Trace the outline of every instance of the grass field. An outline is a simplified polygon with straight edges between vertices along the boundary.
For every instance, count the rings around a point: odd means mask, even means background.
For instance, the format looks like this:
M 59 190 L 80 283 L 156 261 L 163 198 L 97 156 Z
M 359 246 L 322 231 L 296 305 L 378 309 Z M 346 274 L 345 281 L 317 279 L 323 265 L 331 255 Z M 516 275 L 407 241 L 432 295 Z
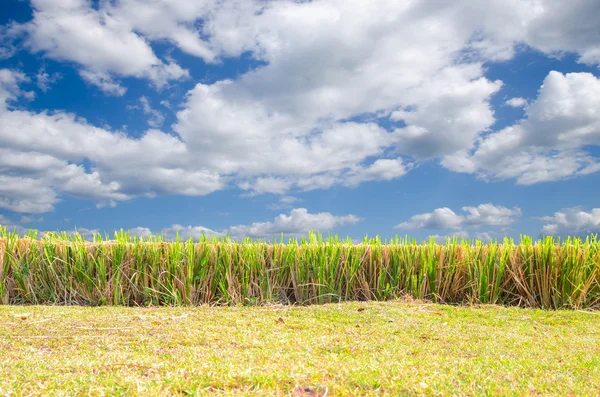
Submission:
M 0 227 L 0 304 L 122 305 L 126 306 L 219 304 L 252 305 L 279 303 L 312 304 L 367 300 L 386 301 L 408 296 L 440 303 L 463 304 L 492 304 L 551 309 L 600 309 L 600 241 L 596 237 L 536 240 L 523 236 L 517 245 L 512 239 L 486 244 L 479 241 L 448 240 L 446 244 L 438 244 L 433 240 L 418 243 L 414 240 L 396 238 L 388 241 L 366 238 L 361 245 L 333 236 L 323 239 L 320 234 L 309 233 L 308 238 L 266 242 L 247 240 L 235 242 L 226 237 L 167 242 L 155 236 L 143 240 L 120 231 L 111 239 L 97 235 L 92 243 L 79 235 L 45 233 L 43 239 L 37 239 L 35 230 L 22 237 Z
M 584 311 L 550 311 L 494 306 L 464 307 L 395 301 L 391 302 L 360 302 L 309 306 L 167 307 L 149 308 L 54 306 L 0 306 L 0 395 L 217 395 L 312 396 L 409 395 L 597 395 L 600 391 L 600 313 Z

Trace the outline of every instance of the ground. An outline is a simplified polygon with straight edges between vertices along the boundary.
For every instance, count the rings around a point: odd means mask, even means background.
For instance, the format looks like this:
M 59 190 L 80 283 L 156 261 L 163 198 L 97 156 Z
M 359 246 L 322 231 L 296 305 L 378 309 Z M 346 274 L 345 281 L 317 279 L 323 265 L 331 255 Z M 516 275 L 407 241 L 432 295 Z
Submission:
M 0 395 L 207 395 L 322 396 L 423 395 L 596 395 L 600 392 L 600 313 L 579 311 L 546 311 L 493 306 L 459 307 L 407 302 L 371 303 L 357 302 L 305 307 L 274 306 L 252 307 L 147 308 L 36 306 L 0 306 Z

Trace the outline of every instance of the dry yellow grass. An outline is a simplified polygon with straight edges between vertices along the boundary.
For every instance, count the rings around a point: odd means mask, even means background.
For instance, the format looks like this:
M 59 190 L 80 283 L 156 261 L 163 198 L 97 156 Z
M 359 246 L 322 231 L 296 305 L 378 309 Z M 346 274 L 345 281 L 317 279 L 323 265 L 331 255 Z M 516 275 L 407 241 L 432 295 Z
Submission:
M 293 307 L 289 306 L 162 308 L 30 306 L 0 306 L 0 395 L 73 396 L 131 395 L 282 396 L 318 395 L 339 396 L 412 395 L 597 395 L 600 391 L 600 317 L 597 312 L 532 310 L 494 306 L 463 307 L 397 302 L 367 302 Z

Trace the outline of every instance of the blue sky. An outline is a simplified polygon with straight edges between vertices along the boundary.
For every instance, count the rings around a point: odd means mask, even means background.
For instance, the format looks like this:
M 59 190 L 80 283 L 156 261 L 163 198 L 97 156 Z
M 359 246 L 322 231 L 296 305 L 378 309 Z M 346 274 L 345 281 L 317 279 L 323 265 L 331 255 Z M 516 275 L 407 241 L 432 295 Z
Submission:
M 311 229 L 359 239 L 366 234 L 389 238 L 397 234 L 419 238 L 454 235 L 484 239 L 530 235 L 583 235 L 600 232 L 600 27 L 600 5 L 594 0 L 577 0 L 561 6 L 556 1 L 491 1 L 459 0 L 440 7 L 429 2 L 320 0 L 310 2 L 242 0 L 223 2 L 212 0 L 169 1 L 161 0 L 4 0 L 0 17 L 0 223 L 10 228 L 94 232 L 109 232 L 122 228 L 142 236 L 159 233 L 196 237 L 201 233 L 228 233 L 235 238 L 306 234 Z

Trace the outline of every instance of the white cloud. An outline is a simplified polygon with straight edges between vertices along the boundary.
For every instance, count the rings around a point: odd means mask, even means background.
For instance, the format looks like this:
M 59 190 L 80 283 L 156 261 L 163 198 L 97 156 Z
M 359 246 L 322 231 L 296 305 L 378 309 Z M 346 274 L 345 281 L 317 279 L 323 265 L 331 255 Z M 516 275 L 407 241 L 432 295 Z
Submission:
M 21 216 L 19 223 L 24 224 L 30 224 L 35 222 L 40 223 L 44 221 L 44 218 L 39 217 L 37 218 L 30 216 Z M 0 223 L 2 223 L 1 220 Z
M 283 234 L 289 237 L 306 235 L 310 231 L 328 232 L 339 226 L 358 223 L 362 220 L 354 215 L 337 216 L 327 212 L 313 214 L 308 212 L 304 207 L 290 210 L 289 214 L 280 214 L 271 222 L 256 222 L 249 225 L 235 225 L 223 230 L 217 231 L 201 226 L 184 226 L 176 224 L 156 232 L 144 227 L 139 227 L 128 230 L 132 235 L 146 237 L 153 235 L 164 235 L 166 240 L 174 240 L 178 232 L 180 240 L 186 240 L 190 238 L 197 240 L 203 235 L 208 236 L 223 237 L 227 234 L 236 241 L 247 237 L 256 238 L 269 238 Z
M 142 109 L 145 114 L 150 116 L 148 120 L 148 125 L 153 128 L 159 128 L 163 123 L 165 118 L 163 114 L 159 111 L 152 108 L 148 99 L 144 95 L 139 99 L 141 106 L 142 104 Z
M 152 234 L 151 230 L 149 228 L 141 227 L 135 227 L 137 228 L 129 229 L 128 232 L 133 236 L 134 236 L 146 238 L 151 236 Z
M 392 180 L 408 172 L 416 161 L 443 157 L 442 164 L 455 171 L 474 173 L 489 180 L 514 178 L 523 185 L 600 171 L 600 164 L 582 147 L 598 144 L 598 79 L 591 75 L 550 73 L 536 101 L 526 108 L 528 118 L 499 132 L 488 132 L 496 120 L 489 101 L 503 83 L 485 78 L 485 63 L 512 58 L 515 46 L 526 44 L 554 56 L 571 51 L 588 64 L 600 64 L 596 6 L 593 0 L 574 0 L 566 10 L 555 1 L 490 0 L 486 2 L 462 0 L 441 4 L 426 2 L 322 0 L 309 2 L 219 1 L 103 1 L 94 6 L 86 0 L 33 0 L 34 14 L 30 23 L 11 25 L 2 32 L 4 37 L 22 37 L 27 48 L 53 59 L 73 63 L 83 78 L 112 95 L 125 94 L 124 77 L 146 78 L 158 88 L 190 75 L 170 59 L 160 59 L 151 48 L 154 42 L 168 43 L 209 63 L 247 53 L 261 65 L 233 80 L 196 85 L 187 95 L 173 127 L 178 137 L 152 128 L 136 140 L 119 131 L 95 127 L 71 114 L 62 112 L 11 110 L 6 103 L 24 93 L 20 87 L 27 77 L 15 71 L 0 70 L 0 147 L 12 153 L 51 157 L 57 178 L 42 170 L 28 171 L 11 164 L 9 187 L 21 180 L 45 193 L 43 198 L 26 196 L 19 190 L 5 187 L 0 196 L 0 205 L 11 210 L 41 212 L 51 210 L 62 195 L 77 195 L 109 204 L 134 197 L 162 194 L 200 195 L 236 185 L 252 194 L 324 189 L 337 185 L 354 186 L 366 181 Z M 150 122 L 156 129 L 163 121 L 150 117 Z M 150 116 L 156 111 L 147 103 Z
M 135 33 L 130 25 L 118 19 L 103 7 L 97 10 L 91 7 L 91 2 L 84 0 L 33 0 L 32 5 L 34 9 L 33 19 L 24 25 L 12 27 L 15 34 L 26 32 L 25 45 L 35 52 L 43 52 L 46 56 L 59 61 L 65 60 L 77 63 L 82 67 L 81 74 L 84 79 L 112 95 L 123 95 L 125 89 L 111 79 L 111 75 L 148 78 L 158 87 L 165 85 L 167 81 L 187 77 L 188 73 L 175 64 L 164 62 L 157 58 L 147 41 L 141 36 Z
M 409 125 L 399 130 L 401 136 L 398 146 L 398 150 L 405 154 L 422 159 L 437 157 L 463 149 L 469 149 L 477 137 L 481 132 L 487 130 L 495 121 L 492 110 L 488 102 L 490 97 L 501 89 L 502 83 L 499 81 L 491 82 L 480 76 L 481 71 L 473 69 L 471 77 L 463 70 L 446 70 L 449 75 L 446 79 L 439 82 L 430 82 L 425 88 L 423 104 L 413 104 L 410 110 L 401 110 L 393 112 L 391 116 L 393 120 L 402 120 Z
M 520 108 L 527 106 L 528 102 L 527 100 L 521 97 L 517 97 L 509 99 L 504 104 L 511 107 Z
M 4 26 L 0 26 L 0 60 L 8 59 L 15 55 L 18 51 L 17 46 L 13 42 L 15 34 L 12 29 L 12 24 L 8 24 Z
M 36 85 L 44 92 L 50 90 L 52 84 L 56 83 L 63 76 L 59 73 L 54 73 L 51 75 L 46 72 L 44 68 L 41 68 L 38 72 L 36 76 Z
M 597 159 L 586 152 L 585 145 L 600 145 L 600 115 L 597 111 L 600 107 L 600 79 L 589 73 L 574 73 L 564 74 L 554 71 L 548 74 L 540 90 L 538 98 L 526 108 L 526 117 L 514 125 L 488 135 L 481 139 L 473 153 L 464 151 L 445 158 L 442 164 L 454 171 L 476 173 L 482 178 L 499 180 L 513 178 L 517 178 L 517 183 L 527 185 L 541 182 L 558 180 L 580 175 L 586 175 L 600 170 L 600 165 Z
M 381 180 L 388 181 L 402 176 L 407 173 L 410 166 L 405 166 L 401 158 L 397 158 L 395 159 L 378 159 L 371 164 L 366 166 L 360 165 L 352 168 L 343 178 L 342 183 L 348 186 L 356 186 L 365 181 L 376 181 Z
M 594 208 L 588 212 L 584 211 L 581 207 L 574 207 L 561 210 L 555 213 L 551 216 L 540 218 L 547 223 L 542 226 L 541 235 L 565 236 L 569 235 L 576 236 L 595 234 L 600 234 L 600 208 Z
M 77 228 L 63 232 L 70 236 L 77 234 L 81 236 L 88 241 L 93 241 L 95 235 L 101 235 L 104 240 L 105 235 L 101 233 L 99 229 L 95 228 L 96 229 L 80 228 Z M 41 238 L 46 238 L 56 233 L 62 234 L 63 231 L 45 231 L 41 233 Z M 113 236 L 109 236 L 109 238 Z
M 404 3 L 393 0 L 379 0 L 376 4 L 357 1 L 329 0 L 298 2 L 290 0 L 268 3 L 257 0 L 237 0 L 224 2 L 212 0 L 184 1 L 145 0 L 102 1 L 95 10 L 90 2 L 83 0 L 34 0 L 33 4 L 37 11 L 29 28 L 32 35 L 59 32 L 64 38 L 82 36 L 73 46 L 79 45 L 93 35 L 102 43 L 94 43 L 94 48 L 104 50 L 105 39 L 116 38 L 115 48 L 108 55 L 138 56 L 140 65 L 152 58 L 142 41 L 167 41 L 187 53 L 210 62 L 221 56 L 236 56 L 246 51 L 252 51 L 259 57 L 272 60 L 276 52 L 294 51 L 294 41 L 303 37 L 307 39 L 302 51 L 319 51 L 310 42 L 316 38 L 325 38 L 329 46 L 336 40 L 329 33 L 337 29 L 339 36 L 346 36 L 353 45 L 367 44 L 370 39 L 364 32 L 373 36 L 395 25 L 423 26 L 416 31 L 421 35 L 451 42 L 459 32 L 467 37 L 465 58 L 480 56 L 495 60 L 506 60 L 513 56 L 515 44 L 524 43 L 552 55 L 570 52 L 579 54 L 581 62 L 600 64 L 597 23 L 599 14 L 594 0 L 573 0 L 567 9 L 552 0 L 521 1 L 517 0 L 493 0 L 483 3 L 472 0 L 461 0 L 441 5 L 423 1 Z M 82 35 L 79 31 L 81 26 L 95 28 L 92 32 Z M 381 29 L 373 30 L 373 20 L 381 20 Z M 51 39 L 36 37 L 43 43 Z M 132 55 L 123 49 L 135 51 Z
M 197 241 L 203 235 L 209 237 L 215 236 L 216 237 L 220 236 L 219 233 L 207 228 L 200 226 L 184 226 L 175 224 L 170 227 L 162 229 L 158 234 L 162 234 L 166 240 L 170 241 L 174 240 L 178 234 L 179 238 L 182 242 L 191 238 Z M 146 237 L 150 236 L 149 229 L 139 227 L 131 231 L 133 232 L 131 233 L 140 236 Z
M 126 200 L 139 195 L 151 196 L 161 194 L 203 195 L 221 189 L 225 185 L 220 176 L 214 172 L 193 162 L 194 157 L 179 139 L 155 130 L 148 131 L 139 139 L 132 139 L 122 133 L 110 131 L 92 126 L 71 114 L 60 112 L 50 113 L 46 112 L 38 113 L 19 110 L 10 110 L 0 105 L 0 178 L 0 207 L 17 212 L 38 213 L 51 211 L 62 195 L 69 195 L 109 203 Z M 0 70 L 0 99 L 11 100 L 21 93 L 17 83 L 25 79 L 22 73 Z M 88 169 L 82 163 L 85 158 L 93 165 Z M 28 131 L 24 135 L 15 131 Z
M 443 235 L 440 235 L 436 234 L 428 236 L 428 238 L 434 238 L 437 244 L 442 244 L 440 245 L 446 244 L 447 240 L 449 239 L 451 240 L 455 238 L 458 238 L 459 242 L 461 239 L 469 239 L 469 233 L 463 230 L 459 230 L 454 232 Z
M 210 86 L 199 84 L 190 93 L 183 110 L 178 113 L 178 122 L 173 128 L 193 151 L 203 151 L 201 161 L 208 167 L 223 173 L 236 173 L 241 176 L 259 176 L 239 183 L 240 188 L 258 193 L 269 193 L 282 194 L 294 186 L 303 188 L 303 180 L 319 174 L 329 177 L 337 183 L 344 183 L 347 177 L 360 181 L 361 176 L 368 180 L 389 179 L 393 176 L 386 167 L 372 169 L 367 172 L 356 173 L 352 170 L 369 157 L 379 155 L 394 142 L 396 136 L 371 123 L 329 123 L 316 131 L 298 119 L 282 113 L 271 113 L 258 100 L 242 99 L 232 102 L 224 98 L 224 91 L 235 88 L 233 82 L 223 82 Z M 403 167 L 400 172 L 395 171 L 396 176 L 403 175 Z M 205 151 L 206 146 L 214 149 Z M 402 161 L 397 160 L 396 165 Z
M 210 229 L 200 226 L 189 226 L 185 227 L 180 225 L 174 225 L 169 228 L 163 230 L 166 239 L 170 240 L 174 240 L 177 232 L 182 240 L 186 240 L 190 238 L 197 240 L 203 235 L 209 237 L 214 236 L 218 236 L 218 233 Z
M 268 205 L 267 208 L 273 210 L 279 210 L 284 209 L 291 208 L 293 204 L 302 200 L 292 196 L 280 196 L 278 201 L 279 202 Z
M 164 236 L 165 241 L 172 241 L 176 239 L 177 233 L 181 242 L 192 238 L 197 241 L 203 233 L 206 237 L 217 237 L 222 235 L 207 228 L 199 226 L 184 226 L 176 224 L 170 227 L 164 228 L 158 232 L 154 232 L 150 229 L 145 227 L 136 227 L 125 231 L 132 236 L 141 237 L 145 239 L 154 236 Z M 95 235 L 101 235 L 104 240 L 107 234 L 110 239 L 116 231 L 107 233 L 98 228 L 88 229 L 90 228 L 75 228 L 70 230 L 65 231 L 65 233 L 72 236 L 76 233 L 80 235 L 86 240 L 93 240 Z M 41 238 L 45 235 L 50 235 L 56 233 L 62 233 L 62 231 L 45 231 L 41 233 Z M 18 231 L 22 234 L 27 229 L 17 226 Z M 2 222 L 2 217 L 0 217 L 0 225 L 5 226 Z
M 288 174 L 288 178 L 279 178 L 277 190 L 264 190 L 282 193 L 285 184 L 291 188 L 326 188 L 335 184 L 353 185 L 369 179 L 380 180 L 387 176 L 352 171 L 368 167 L 364 162 L 369 157 L 379 157 L 386 148 L 420 160 L 450 154 L 472 148 L 480 134 L 495 122 L 489 103 L 489 98 L 501 88 L 501 82 L 491 82 L 483 76 L 482 60 L 492 55 L 482 47 L 482 43 L 494 48 L 509 47 L 527 39 L 527 29 L 508 35 L 504 32 L 507 22 L 519 18 L 525 26 L 539 16 L 533 7 L 516 2 L 507 8 L 504 3 L 492 2 L 484 7 L 467 2 L 458 2 L 434 10 L 419 2 L 412 5 L 381 1 L 376 10 L 368 3 L 356 3 L 350 8 L 334 0 L 305 3 L 282 2 L 259 6 L 262 12 L 254 12 L 251 2 L 244 3 L 248 7 L 232 8 L 228 14 L 216 12 L 206 22 L 204 30 L 212 45 L 232 57 L 248 50 L 268 64 L 246 74 L 237 80 L 195 86 L 179 115 L 175 129 L 189 145 L 218 146 L 213 163 L 223 168 L 223 172 L 270 173 L 275 170 Z M 340 129 L 340 122 L 364 113 L 405 122 L 407 126 L 383 135 L 372 128 L 368 135 L 357 131 L 362 123 L 349 125 L 358 133 L 345 135 Z M 326 135 L 332 125 L 339 140 L 337 152 L 314 159 L 317 147 L 302 148 L 297 142 L 310 142 Z M 375 147 L 344 147 L 355 135 L 362 142 L 381 142 Z M 476 46 L 478 55 L 471 58 L 461 58 L 456 54 Z M 311 164 L 313 175 L 300 175 L 300 164 Z M 405 172 L 401 166 L 395 168 L 396 178 Z M 269 149 L 283 141 L 274 154 Z M 404 48 L 402 52 L 392 51 L 391 46 Z M 227 119 L 237 120 L 230 125 L 222 121 Z M 328 166 L 327 162 L 339 159 L 343 160 Z M 245 142 L 245 150 L 240 150 L 240 142 Z M 307 31 L 314 31 L 312 36 L 303 35 Z M 245 182 L 243 186 L 250 188 L 253 183 Z M 245 128 L 238 129 L 240 119 Z M 412 29 L 418 25 L 428 29 Z M 398 157 L 400 165 L 407 163 Z M 333 148 L 333 140 L 326 139 Z
M 104 208 L 107 207 L 114 208 L 117 206 L 117 202 L 114 200 L 104 200 L 97 202 L 96 207 L 98 209 Z
M 449 208 L 445 207 L 436 209 L 432 212 L 415 215 L 408 220 L 399 224 L 394 228 L 399 229 L 462 229 L 466 227 L 470 227 L 477 228 L 481 226 L 505 226 L 515 223 L 520 218 L 521 210 L 516 207 L 512 209 L 487 203 L 489 204 L 481 204 L 477 207 L 467 206 L 462 208 L 464 215 L 458 214 Z
M 106 72 L 95 72 L 87 70 L 82 70 L 78 72 L 82 78 L 89 83 L 98 87 L 105 93 L 109 95 L 122 96 L 126 93 L 127 89 L 118 83 L 114 82 L 110 74 Z
M 20 84 L 24 82 L 28 82 L 29 78 L 23 73 L 19 71 L 7 69 L 0 69 L 0 110 L 2 110 L 8 106 L 8 102 L 16 99 L 17 97 L 25 94 L 26 93 L 20 89 Z
M 256 179 L 252 182 L 245 181 L 238 184 L 238 187 L 243 190 L 252 190 L 251 195 L 261 194 L 265 193 L 282 194 L 289 190 L 291 182 L 282 178 L 265 177 L 261 177 Z
M 240 156 L 229 141 L 235 136 L 257 148 L 261 153 L 273 146 L 272 141 L 286 140 L 283 149 L 290 149 L 276 163 L 285 169 L 285 163 L 317 164 L 344 158 L 334 170 L 327 170 L 331 177 L 338 179 L 336 174 L 342 166 L 356 167 L 369 156 L 379 156 L 384 149 L 396 146 L 401 153 L 423 158 L 470 146 L 477 133 L 489 127 L 494 121 L 488 102 L 490 96 L 500 88 L 501 83 L 485 80 L 480 64 L 455 64 L 456 53 L 467 43 L 472 32 L 453 20 L 453 16 L 431 10 L 432 29 L 419 29 L 421 22 L 410 14 L 422 11 L 390 2 L 383 2 L 375 9 L 367 3 L 359 2 L 350 7 L 336 1 L 305 3 L 274 3 L 258 14 L 241 15 L 245 18 L 240 24 L 245 34 L 232 36 L 241 43 L 218 42 L 229 51 L 251 49 L 269 65 L 246 74 L 235 82 L 221 82 L 208 86 L 198 85 L 192 92 L 175 128 L 184 137 L 218 136 L 225 143 L 220 156 L 226 155 L 228 159 Z M 353 129 L 354 133 L 340 131 L 343 124 L 334 124 L 333 132 L 328 132 L 332 124 L 361 114 L 376 113 L 386 118 L 398 107 L 403 110 L 393 112 L 393 118 L 407 122 L 410 126 L 392 133 L 383 133 L 374 126 L 368 131 L 354 122 L 344 128 Z M 309 150 L 293 150 L 298 146 L 293 140 L 319 139 L 321 133 L 325 144 L 331 145 L 331 155 L 320 156 L 317 161 Z M 230 31 L 218 16 L 207 26 L 216 41 L 223 39 L 222 34 Z M 227 115 L 236 120 L 243 120 L 244 129 L 220 125 Z M 277 159 L 277 155 L 267 152 L 260 160 Z M 368 147 L 357 142 L 375 142 L 378 146 Z M 309 36 L 304 35 L 305 31 L 315 31 Z
M 6 228 L 7 233 L 8 232 L 15 232 L 19 234 L 19 235 L 23 235 L 27 233 L 27 229 L 26 229 L 22 226 L 11 219 L 1 214 L 0 215 L 0 228 Z
M 491 242 L 493 239 L 492 234 L 488 232 L 479 232 L 474 235 L 474 238 L 477 240 L 483 241 L 481 242 L 487 243 Z
M 289 215 L 281 214 L 276 217 L 273 222 L 256 222 L 249 225 L 239 225 L 229 227 L 225 232 L 235 239 L 247 237 L 258 238 L 266 238 L 279 235 L 282 233 L 287 236 L 294 236 L 305 235 L 311 230 L 323 232 L 331 231 L 335 227 L 348 224 L 354 224 L 362 221 L 359 217 L 352 215 L 337 216 L 327 212 L 312 214 L 308 212 L 305 208 L 297 208 L 290 210 Z
M 109 4 L 104 8 L 123 24 L 128 26 L 133 30 L 142 33 L 148 40 L 167 40 L 188 54 L 202 58 L 208 62 L 213 61 L 216 55 L 210 45 L 201 38 L 202 33 L 200 29 L 194 26 L 197 18 L 206 17 L 209 12 L 214 12 L 219 3 L 212 1 L 174 1 L 152 0 L 129 0 L 116 2 L 113 7 Z
M 32 213 L 41 213 L 48 212 L 53 210 L 53 205 L 59 201 L 56 192 L 45 185 L 42 181 L 29 178 L 16 177 L 5 175 L 0 175 L 0 207 L 13 212 Z
M 103 181 L 101 175 L 97 171 L 87 172 L 84 167 L 69 163 L 52 156 L 34 152 L 24 152 L 0 148 L 0 207 L 16 212 L 35 213 L 41 213 L 51 211 L 54 205 L 59 201 L 57 187 L 62 193 L 81 198 L 125 200 L 129 198 L 127 195 L 119 192 L 120 186 L 117 182 L 111 182 Z
M 504 226 L 509 225 L 517 221 L 521 214 L 520 208 L 516 207 L 512 209 L 487 203 L 488 204 L 481 204 L 476 207 L 469 207 L 471 206 L 462 207 L 462 210 L 468 214 L 464 219 L 464 226 L 472 226 L 476 227 L 485 225 L 490 226 Z
M 30 216 L 22 216 L 20 220 L 21 223 L 30 223 L 34 221 L 36 219 Z M 2 223 L 2 218 L 0 215 L 0 223 Z
M 569 7 L 564 7 L 562 3 L 550 0 L 531 2 L 532 6 L 533 16 L 527 25 L 527 30 L 524 41 L 530 45 L 546 53 L 558 56 L 568 52 L 573 52 L 579 54 L 579 61 L 591 65 L 600 65 L 600 33 L 597 22 L 600 18 L 600 9 L 596 0 L 577 0 L 569 1 Z
M 463 217 L 457 214 L 449 208 L 443 207 L 444 208 L 439 208 L 430 213 L 425 213 L 412 216 L 408 221 L 399 224 L 394 228 L 401 229 L 433 229 L 456 228 L 460 228 L 464 221 Z

